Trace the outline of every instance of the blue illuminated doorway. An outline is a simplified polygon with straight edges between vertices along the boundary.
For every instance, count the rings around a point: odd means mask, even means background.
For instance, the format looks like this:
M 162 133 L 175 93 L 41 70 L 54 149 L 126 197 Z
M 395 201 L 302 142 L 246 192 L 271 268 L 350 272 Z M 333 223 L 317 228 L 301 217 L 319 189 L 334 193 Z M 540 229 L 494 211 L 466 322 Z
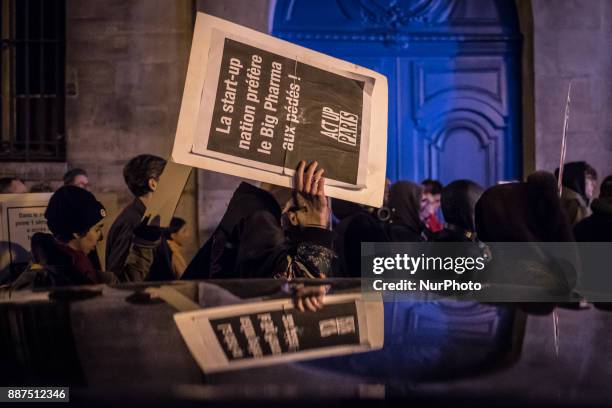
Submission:
M 392 180 L 434 178 L 446 183 L 458 178 L 469 178 L 487 187 L 501 180 L 521 179 L 521 157 L 521 37 L 514 1 L 506 0 L 276 0 L 271 34 L 298 44 L 369 67 L 386 75 L 389 82 L 388 175 Z

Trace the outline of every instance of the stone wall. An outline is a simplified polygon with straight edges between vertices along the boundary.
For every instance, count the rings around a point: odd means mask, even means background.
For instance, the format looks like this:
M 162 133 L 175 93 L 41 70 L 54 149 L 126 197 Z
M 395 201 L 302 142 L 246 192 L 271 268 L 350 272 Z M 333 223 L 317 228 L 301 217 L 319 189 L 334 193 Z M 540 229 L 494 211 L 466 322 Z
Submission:
M 562 133 L 564 109 L 568 84 L 571 79 L 573 84 L 568 140 L 567 161 L 585 160 L 595 167 L 602 179 L 612 173 L 612 52 L 609 44 L 612 33 L 612 0 L 532 0 L 534 28 L 535 110 L 536 118 L 536 165 L 538 169 L 553 170 L 558 167 L 560 143 Z
M 84 167 L 89 173 L 93 191 L 110 210 L 111 218 L 107 225 L 121 208 L 131 201 L 132 197 L 123 180 L 122 167 L 132 157 L 146 152 L 164 157 L 169 156 L 177 122 L 190 48 L 194 15 L 194 2 L 189 0 L 67 0 L 66 82 L 68 88 L 75 91 L 66 98 L 67 160 L 70 167 Z M 195 177 L 192 177 L 183 195 L 176 215 L 185 218 L 196 236 L 196 196 Z M 190 254 L 199 246 L 196 240 L 189 250 Z

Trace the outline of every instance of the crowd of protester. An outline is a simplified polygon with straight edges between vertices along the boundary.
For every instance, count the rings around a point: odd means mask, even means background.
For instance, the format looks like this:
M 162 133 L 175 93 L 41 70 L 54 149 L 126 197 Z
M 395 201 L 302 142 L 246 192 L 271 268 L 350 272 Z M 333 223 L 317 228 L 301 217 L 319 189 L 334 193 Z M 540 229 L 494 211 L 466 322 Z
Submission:
M 185 220 L 175 217 L 167 228 L 152 225 L 143 214 L 153 198 L 166 163 L 162 158 L 147 154 L 134 157 L 125 165 L 123 173 L 125 183 L 133 195 L 133 201 L 119 213 L 110 228 L 106 242 L 106 269 L 101 270 L 96 248 L 103 239 L 102 231 L 107 215 L 105 208 L 89 190 L 89 178 L 86 170 L 75 168 L 66 173 L 62 186 L 53 193 L 45 213 L 50 234 L 36 233 L 32 239 L 32 260 L 25 270 L 8 283 L 13 289 L 70 285 L 187 279 L 268 278 L 292 279 L 297 278 L 360 277 L 360 242 L 521 242 L 612 241 L 612 175 L 602 181 L 599 198 L 593 198 L 597 187 L 597 173 L 585 162 L 567 163 L 563 170 L 561 195 L 557 188 L 558 173 L 535 172 L 524 181 L 496 185 L 487 189 L 470 180 L 455 180 L 444 187 L 439 181 L 427 179 L 420 183 L 403 180 L 387 183 L 383 208 L 372 208 L 326 197 L 324 170 L 315 163 L 301 162 L 295 173 L 292 189 L 263 184 L 259 186 L 243 182 L 234 193 L 216 229 L 189 263 L 182 252 L 190 239 Z M 571 285 L 567 277 L 549 276 L 546 268 L 519 272 L 525 282 L 550 280 L 550 285 Z M 15 177 L 0 178 L 0 194 L 17 194 L 29 192 L 23 181 Z

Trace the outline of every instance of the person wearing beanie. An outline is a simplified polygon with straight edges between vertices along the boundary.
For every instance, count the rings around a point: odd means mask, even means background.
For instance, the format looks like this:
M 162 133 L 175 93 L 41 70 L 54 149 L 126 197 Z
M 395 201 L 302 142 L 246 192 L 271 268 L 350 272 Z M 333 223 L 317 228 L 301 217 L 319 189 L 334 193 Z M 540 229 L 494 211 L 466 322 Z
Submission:
M 134 243 L 124 268 L 116 273 L 102 271 L 94 267 L 88 256 L 95 250 L 98 243 L 103 240 L 102 231 L 107 214 L 103 205 L 87 190 L 74 186 L 63 186 L 55 192 L 49 201 L 45 214 L 48 227 L 53 235 L 37 233 L 32 238 L 32 252 L 35 260 L 13 285 L 13 289 L 40 287 L 116 283 L 124 281 L 141 281 L 145 279 L 153 259 L 153 250 L 158 244 L 161 231 L 155 227 L 148 226 L 146 218 L 134 232 Z
M 91 283 L 102 283 L 102 279 L 97 273 L 88 257 L 96 248 L 97 243 L 102 240 L 102 230 L 106 211 L 102 204 L 87 190 L 74 186 L 63 186 L 50 198 L 45 215 L 48 227 L 57 241 L 57 249 L 69 257 L 74 268 L 76 283 L 82 284 Z

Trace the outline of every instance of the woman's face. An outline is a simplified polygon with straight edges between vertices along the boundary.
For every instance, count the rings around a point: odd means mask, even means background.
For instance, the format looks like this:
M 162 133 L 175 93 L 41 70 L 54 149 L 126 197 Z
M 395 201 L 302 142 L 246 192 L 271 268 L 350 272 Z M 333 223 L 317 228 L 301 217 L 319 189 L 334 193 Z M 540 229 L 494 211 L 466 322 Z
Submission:
M 429 212 L 430 207 L 429 200 L 426 194 L 422 194 L 421 197 L 420 204 L 419 217 L 423 223 L 427 219 L 430 214 L 430 210 Z
M 88 230 L 87 234 L 81 235 L 75 234 L 76 246 L 79 250 L 87 255 L 95 249 L 98 242 L 102 241 L 103 237 L 102 230 L 104 225 L 102 220 L 96 224 Z
M 427 199 L 428 203 L 428 214 L 431 215 L 435 214 L 438 209 L 440 208 L 441 202 L 441 194 L 436 194 L 426 193 L 424 194 Z
M 596 185 L 596 181 L 593 177 L 589 176 L 586 176 L 585 181 L 585 193 L 588 199 L 592 200 L 594 193 L 594 192 Z
M 187 245 L 190 236 L 189 231 L 186 224 L 185 223 L 175 234 L 174 232 L 171 236 L 172 240 L 180 246 L 184 246 Z

